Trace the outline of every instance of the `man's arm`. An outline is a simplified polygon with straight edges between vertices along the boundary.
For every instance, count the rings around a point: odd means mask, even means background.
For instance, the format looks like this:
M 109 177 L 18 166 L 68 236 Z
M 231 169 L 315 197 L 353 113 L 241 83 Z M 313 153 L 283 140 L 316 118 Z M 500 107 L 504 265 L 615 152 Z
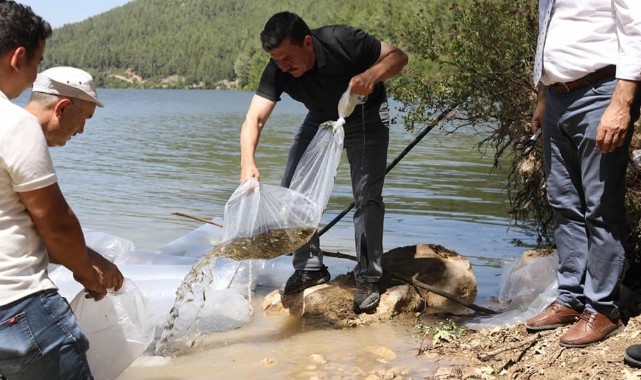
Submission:
M 64 198 L 57 183 L 55 183 L 40 189 L 18 193 L 33 221 L 36 229 L 41 237 L 50 257 L 57 263 L 62 264 L 72 272 L 75 279 L 87 289 L 89 296 L 97 300 L 103 298 L 106 294 L 106 290 L 100 280 L 99 275 L 91 264 L 80 225 L 78 220 Z
M 250 178 L 260 179 L 260 174 L 256 166 L 255 159 L 255 151 L 258 144 L 261 132 L 276 104 L 277 103 L 257 95 L 254 95 L 242 126 L 240 136 L 241 162 L 241 166 L 240 181 L 241 183 Z
M 351 91 L 356 94 L 363 95 L 368 95 L 372 93 L 375 85 L 379 82 L 390 78 L 396 75 L 404 68 L 408 61 L 408 57 L 406 53 L 399 49 L 384 42 L 381 42 L 381 52 L 375 64 L 362 73 L 353 77 L 350 81 Z

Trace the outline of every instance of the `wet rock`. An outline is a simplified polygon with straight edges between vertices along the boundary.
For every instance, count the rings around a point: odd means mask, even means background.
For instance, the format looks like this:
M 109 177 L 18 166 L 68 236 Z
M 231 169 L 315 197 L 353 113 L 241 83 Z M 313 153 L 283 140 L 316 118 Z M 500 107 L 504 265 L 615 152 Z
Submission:
M 397 248 L 386 253 L 383 259 L 384 277 L 381 281 L 381 299 L 377 310 L 371 314 L 355 314 L 353 310 L 353 298 L 356 286 L 352 273 L 340 275 L 328 283 L 310 288 L 300 293 L 281 297 L 277 290 L 266 296 L 263 302 L 263 310 L 269 314 L 285 314 L 317 318 L 331 326 L 341 328 L 352 327 L 390 320 L 401 315 L 412 316 L 417 312 L 424 311 L 427 304 L 432 312 L 451 313 L 465 313 L 469 310 L 446 298 L 398 280 L 395 274 L 405 277 L 414 278 L 438 290 L 452 295 L 465 302 L 473 303 L 476 296 L 476 281 L 471 269 L 471 264 L 467 259 L 457 253 L 436 245 L 421 244 L 412 246 Z
M 260 363 L 265 366 L 265 367 L 270 368 L 274 367 L 277 363 L 277 360 L 273 358 L 264 358 Z
M 369 352 L 381 357 L 382 358 L 389 361 L 394 359 L 397 357 L 396 353 L 387 347 L 381 346 L 369 346 L 365 348 L 365 351 Z
M 435 244 L 421 244 L 396 248 L 384 254 L 383 259 L 383 271 L 391 276 L 393 281 L 394 274 L 399 274 L 407 278 L 413 278 L 439 290 L 457 297 L 464 302 L 473 303 L 477 293 L 476 280 L 468 259 L 457 253 Z M 467 313 L 469 310 L 455 302 L 434 293 L 424 290 L 420 290 L 427 303 L 430 312 L 458 314 Z
M 313 354 L 309 356 L 311 362 L 315 364 L 323 365 L 328 363 L 327 359 L 322 355 L 320 354 Z
M 353 310 L 353 296 L 355 289 L 355 283 L 352 275 L 340 275 L 329 283 L 309 288 L 300 293 L 281 297 L 276 290 L 267 295 L 263 302 L 263 309 L 267 314 L 276 315 L 288 314 L 313 318 L 330 326 L 341 328 L 354 327 L 371 324 L 377 322 L 390 320 L 399 314 L 412 314 L 424 308 L 424 302 L 419 294 L 411 287 L 407 285 L 401 285 L 388 289 L 382 294 L 380 303 L 375 313 L 371 314 L 355 314 Z

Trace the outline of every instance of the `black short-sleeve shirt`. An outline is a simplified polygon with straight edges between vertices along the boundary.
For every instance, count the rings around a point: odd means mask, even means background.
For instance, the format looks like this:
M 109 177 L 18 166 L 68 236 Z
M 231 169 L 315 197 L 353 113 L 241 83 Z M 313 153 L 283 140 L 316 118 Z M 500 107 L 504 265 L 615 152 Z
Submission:
M 324 120 L 334 120 L 338 118 L 337 106 L 341 95 L 347 89 L 350 79 L 371 67 L 379 58 L 381 50 L 381 43 L 378 39 L 363 31 L 346 25 L 333 25 L 311 30 L 317 57 L 316 67 L 297 78 L 286 72 L 281 71 L 275 62 L 270 61 L 265 67 L 256 94 L 272 101 L 280 101 L 280 95 L 284 92 L 294 99 L 303 103 L 310 112 Z M 365 106 L 366 110 L 372 108 L 378 109 L 379 105 L 387 98 L 384 84 L 380 81 L 369 96 Z

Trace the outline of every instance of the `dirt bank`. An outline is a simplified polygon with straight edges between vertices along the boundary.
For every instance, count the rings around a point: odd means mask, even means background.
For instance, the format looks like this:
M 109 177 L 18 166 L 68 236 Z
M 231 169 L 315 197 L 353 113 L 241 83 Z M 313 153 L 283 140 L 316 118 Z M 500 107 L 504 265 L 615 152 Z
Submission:
M 631 318 L 625 329 L 594 346 L 579 349 L 561 347 L 558 343 L 559 338 L 568 327 L 534 334 L 527 332 L 522 323 L 512 328 L 498 327 L 489 330 L 471 331 L 449 342 L 439 340 L 433 347 L 430 339 L 426 339 L 423 355 L 427 355 L 439 361 L 455 362 L 461 364 L 442 366 L 432 379 L 552 379 L 556 380 L 601 379 L 605 380 L 622 379 L 641 379 L 641 370 L 627 366 L 623 361 L 623 352 L 628 345 L 641 343 L 641 317 Z

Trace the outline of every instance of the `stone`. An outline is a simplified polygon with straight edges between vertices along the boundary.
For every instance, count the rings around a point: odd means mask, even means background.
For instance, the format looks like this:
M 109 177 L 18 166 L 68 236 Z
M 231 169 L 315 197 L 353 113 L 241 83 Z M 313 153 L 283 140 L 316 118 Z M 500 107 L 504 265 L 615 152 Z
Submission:
M 266 314 L 290 315 L 317 318 L 332 327 L 341 328 L 353 327 L 391 320 L 401 314 L 413 318 L 417 312 L 421 312 L 428 306 L 430 311 L 434 312 L 455 314 L 469 312 L 469 310 L 455 302 L 426 290 L 420 289 L 394 278 L 394 273 L 409 278 L 414 278 L 434 288 L 457 297 L 464 302 L 473 303 L 476 296 L 476 281 L 471 269 L 471 264 L 467 259 L 457 253 L 436 245 L 421 244 L 413 246 L 397 248 L 385 253 L 383 257 L 383 270 L 385 274 L 381 282 L 381 301 L 374 314 L 355 314 L 353 310 L 353 297 L 356 285 L 352 274 L 342 274 L 325 284 L 309 288 L 298 294 L 281 296 L 276 289 L 265 297 L 262 307 Z
M 415 278 L 419 281 L 446 293 L 457 297 L 462 301 L 469 303 L 474 303 L 477 292 L 476 280 L 472 270 L 471 264 L 467 258 L 455 252 L 434 244 L 421 244 L 396 248 L 385 253 L 383 257 L 383 272 L 392 276 L 396 273 L 408 278 Z M 430 312 L 440 313 L 461 314 L 469 312 L 468 308 L 432 292 L 421 290 Z

